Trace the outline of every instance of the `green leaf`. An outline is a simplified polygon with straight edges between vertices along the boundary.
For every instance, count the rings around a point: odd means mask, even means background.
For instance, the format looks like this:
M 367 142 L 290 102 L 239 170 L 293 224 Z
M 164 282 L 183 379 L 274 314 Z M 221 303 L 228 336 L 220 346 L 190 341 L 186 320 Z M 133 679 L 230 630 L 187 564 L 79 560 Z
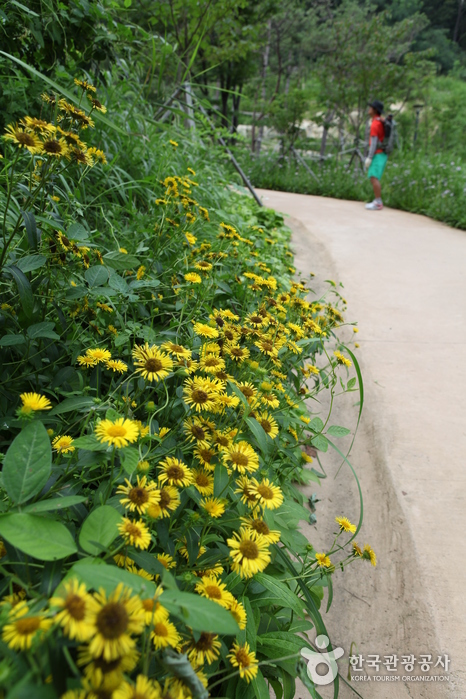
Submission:
M 251 681 L 251 685 L 254 690 L 254 697 L 257 699 L 270 699 L 269 689 L 262 673 L 259 669 L 257 674 Z
M 245 414 L 248 415 L 251 409 L 249 404 L 245 396 L 244 395 L 236 385 L 230 381 L 228 381 L 228 384 L 234 394 L 239 398 L 243 405 L 245 409 Z
M 66 399 L 56 406 L 50 411 L 49 415 L 57 415 L 77 410 L 88 409 L 95 405 L 94 399 L 86 396 L 73 396 Z M 79 441 L 75 440 L 74 446 Z M 82 436 L 81 440 L 86 439 Z M 79 448 L 85 448 L 83 445 Z
M 41 512 L 63 510 L 80 503 L 85 502 L 88 498 L 81 496 L 61 496 L 56 497 L 41 501 L 28 505 L 23 508 L 23 512 L 27 512 L 32 514 Z
M 85 241 L 89 239 L 89 234 L 82 224 L 75 222 L 68 227 L 66 233 L 67 237 L 71 240 L 78 241 Z
M 317 434 L 311 441 L 312 445 L 316 447 L 318 449 L 323 452 L 326 452 L 328 449 L 328 441 L 325 436 L 321 435 L 323 434 Z
M 219 463 L 215 466 L 214 477 L 214 497 L 225 497 L 228 486 L 230 479 L 227 469 L 224 465 Z
M 85 278 L 90 288 L 102 286 L 107 283 L 108 277 L 108 271 L 105 266 L 99 265 L 95 265 L 86 270 L 84 274 Z
M 15 438 L 11 444 L 6 454 L 3 465 L 3 484 L 9 496 L 15 504 L 22 504 L 41 491 L 50 476 L 52 460 L 52 451 L 49 437 L 43 423 L 37 420 L 27 425 Z
M 10 544 L 24 553 L 39 560 L 49 561 L 62 559 L 77 552 L 76 544 L 69 530 L 60 522 L 28 513 L 13 513 L 0 516 L 0 535 Z
M 315 432 L 321 432 L 324 426 L 323 422 L 320 418 L 316 417 L 314 418 L 313 418 L 309 424 L 309 428 L 313 430 Z
M 4 335 L 0 340 L 0 346 L 6 347 L 11 346 L 21 345 L 26 343 L 26 340 L 24 336 L 19 334 L 15 335 L 9 334 L 11 335 Z
M 35 270 L 45 265 L 48 259 L 43 255 L 35 254 L 33 255 L 29 255 L 21 258 L 15 262 L 16 266 L 24 273 L 30 272 Z
M 271 592 L 274 599 L 279 599 L 283 603 L 283 607 L 292 609 L 301 617 L 303 617 L 304 603 L 287 585 L 278 579 L 263 573 L 258 573 L 254 576 L 254 580 Z
M 106 451 L 109 446 L 98 441 L 94 435 L 85 435 L 87 436 L 80 437 L 74 440 L 73 446 L 79 449 L 96 452 L 101 451 Z
M 354 387 L 356 383 L 356 377 L 353 377 L 348 381 L 347 386 L 347 390 L 352 390 Z
M 232 635 L 236 635 L 239 631 L 239 627 L 230 612 L 222 608 L 218 604 L 200 596 L 185 592 L 170 590 L 165 590 L 162 596 L 163 605 L 173 614 L 181 619 L 189 626 L 195 630 Z
M 333 436 L 338 437 L 343 437 L 351 433 L 351 430 L 341 426 L 333 425 L 328 428 L 327 433 Z
M 110 267 L 116 270 L 123 270 L 132 269 L 140 265 L 139 259 L 133 255 L 121 253 L 116 251 L 112 251 L 114 252 L 107 253 L 104 257 L 105 264 Z
M 79 544 L 83 550 L 92 555 L 98 555 L 102 550 L 106 550 L 119 534 L 117 526 L 122 520 L 121 515 L 112 507 L 108 505 L 103 505 L 92 511 L 83 523 L 79 536 Z
M 123 583 L 124 586 L 130 588 L 134 593 L 148 597 L 155 595 L 156 587 L 154 583 L 144 579 L 138 575 L 117 567 L 116 565 L 108 565 L 98 558 L 87 558 L 81 560 L 74 564 L 70 571 L 70 575 L 74 575 L 81 579 L 90 588 L 97 590 L 102 587 L 107 593 L 111 593 L 115 589 L 119 583 Z
M 130 475 L 136 470 L 139 459 L 139 452 L 137 448 L 132 447 L 128 446 L 119 450 L 119 454 L 124 470 Z
M 25 314 L 28 318 L 32 316 L 34 302 L 32 288 L 29 281 L 23 272 L 15 265 L 10 265 L 5 270 L 11 273 L 16 283 L 22 307 Z
M 40 322 L 42 323 L 33 324 L 27 328 L 27 335 L 32 339 L 41 338 L 56 339 L 60 339 L 60 337 L 54 330 L 55 326 L 55 322 Z
M 245 420 L 254 435 L 261 451 L 265 456 L 268 452 L 268 448 L 267 435 L 263 428 L 256 419 L 250 417 L 246 417 Z
M 33 212 L 21 211 L 21 212 L 26 230 L 28 241 L 29 246 L 31 250 L 37 250 L 38 244 L 38 234 L 36 222 Z

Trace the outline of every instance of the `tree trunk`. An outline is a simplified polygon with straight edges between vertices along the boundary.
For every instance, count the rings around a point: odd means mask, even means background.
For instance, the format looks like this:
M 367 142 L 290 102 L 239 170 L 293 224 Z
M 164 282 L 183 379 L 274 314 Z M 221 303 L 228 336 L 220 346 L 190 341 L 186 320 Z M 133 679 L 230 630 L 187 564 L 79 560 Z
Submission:
M 261 78 L 262 78 L 261 96 L 262 104 L 262 110 L 266 97 L 266 80 L 269 62 L 271 33 L 272 23 L 270 19 L 267 24 L 267 41 L 263 55 L 262 72 Z M 259 131 L 255 147 L 257 155 L 259 155 L 263 138 L 264 130 L 264 125 L 262 122 L 259 127 Z
M 456 22 L 453 35 L 453 41 L 459 44 L 460 34 L 460 30 L 462 18 L 464 10 L 464 0 L 458 0 L 458 9 Z
M 326 148 L 327 144 L 328 133 L 333 117 L 335 113 L 335 109 L 330 109 L 327 113 L 324 120 L 322 138 L 321 142 L 320 155 L 320 161 L 323 162 L 325 155 Z

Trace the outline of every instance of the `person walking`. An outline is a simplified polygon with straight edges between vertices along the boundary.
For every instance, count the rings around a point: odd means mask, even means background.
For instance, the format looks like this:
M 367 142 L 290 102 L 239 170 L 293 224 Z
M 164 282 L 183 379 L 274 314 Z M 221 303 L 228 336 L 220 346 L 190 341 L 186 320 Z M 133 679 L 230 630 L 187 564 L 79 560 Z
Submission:
M 365 161 L 365 165 L 368 171 L 368 178 L 370 179 L 374 192 L 374 199 L 371 203 L 367 204 L 365 208 L 369 210 L 383 210 L 383 204 L 381 194 L 381 180 L 388 158 L 382 146 L 385 135 L 385 131 L 384 122 L 382 118 L 384 107 L 383 103 L 378 100 L 375 100 L 368 105 L 369 109 L 368 111 L 369 115 L 372 119 L 370 130 L 369 152 Z

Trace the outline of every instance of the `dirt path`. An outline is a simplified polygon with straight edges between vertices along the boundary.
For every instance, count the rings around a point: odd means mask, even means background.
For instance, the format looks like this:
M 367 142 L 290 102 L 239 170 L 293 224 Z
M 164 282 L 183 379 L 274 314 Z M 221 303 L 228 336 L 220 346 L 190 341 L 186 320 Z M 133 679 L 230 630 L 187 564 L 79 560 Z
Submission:
M 365 381 L 366 397 L 363 422 L 351 458 L 361 479 L 364 493 L 365 516 L 361 543 L 370 541 L 379 556 L 378 567 L 356 566 L 335 577 L 335 601 L 327 620 L 333 643 L 344 647 L 346 659 L 353 640 L 361 654 L 433 655 L 450 656 L 450 683 L 414 682 L 370 682 L 353 684 L 364 699 L 457 699 L 466 698 L 466 605 L 464 589 L 466 581 L 466 538 L 463 531 L 466 496 L 466 364 L 464 353 L 466 338 L 466 234 L 420 216 L 392 210 L 368 213 L 361 203 L 259 190 L 265 205 L 290 216 L 297 268 L 306 274 L 313 270 L 320 280 L 331 278 L 343 282 L 348 306 L 347 320 L 359 322 L 359 357 Z M 318 490 L 318 525 L 307 532 L 315 547 L 329 538 L 337 513 L 356 519 L 359 513 L 356 490 L 344 468 L 336 479 L 332 478 L 340 462 L 334 461 L 323 487 L 309 488 L 309 492 Z M 342 418 L 331 421 L 348 427 L 357 417 L 353 399 L 340 407 Z M 340 695 L 345 698 L 357 696 L 345 688 Z M 304 688 L 297 696 L 310 696 Z

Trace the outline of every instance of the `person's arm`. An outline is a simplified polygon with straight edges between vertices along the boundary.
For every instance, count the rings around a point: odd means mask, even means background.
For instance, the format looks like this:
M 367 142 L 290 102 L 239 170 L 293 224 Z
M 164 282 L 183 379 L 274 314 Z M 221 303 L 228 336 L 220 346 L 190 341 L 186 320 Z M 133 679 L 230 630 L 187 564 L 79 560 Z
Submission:
M 376 151 L 377 150 L 378 140 L 377 136 L 371 136 L 370 141 L 370 146 L 368 155 L 365 161 L 365 164 L 366 168 L 369 168 Z

